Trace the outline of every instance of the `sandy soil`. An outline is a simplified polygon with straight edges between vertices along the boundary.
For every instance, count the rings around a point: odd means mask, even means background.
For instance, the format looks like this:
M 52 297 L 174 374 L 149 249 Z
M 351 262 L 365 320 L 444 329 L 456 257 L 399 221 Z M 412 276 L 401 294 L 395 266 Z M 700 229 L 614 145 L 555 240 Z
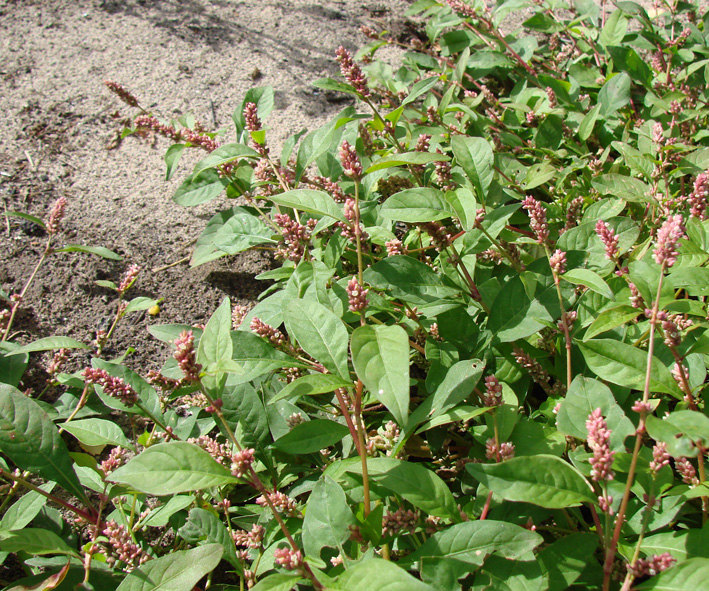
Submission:
M 272 263 L 259 253 L 248 253 L 191 269 L 184 263 L 159 272 L 152 271 L 184 258 L 209 218 L 224 205 L 223 199 L 188 210 L 175 205 L 169 198 L 189 169 L 190 157 L 171 182 L 165 182 L 163 156 L 169 143 L 130 137 L 115 145 L 124 117 L 135 114 L 104 87 L 103 80 L 114 79 L 129 88 L 147 109 L 167 118 L 191 111 L 208 129 L 231 128 L 231 114 L 251 86 L 272 85 L 276 90 L 276 109 L 268 121 L 270 140 L 277 144 L 303 128 L 315 129 L 344 106 L 341 97 L 315 91 L 309 83 L 318 78 L 339 73 L 333 56 L 340 43 L 353 50 L 366 42 L 358 27 L 379 24 L 395 31 L 406 31 L 405 0 L 309 2 L 305 0 L 0 0 L 0 208 L 46 218 L 53 202 L 63 195 L 69 201 L 61 242 L 104 246 L 125 257 L 120 263 L 85 254 L 56 254 L 40 271 L 26 297 L 14 327 L 21 343 L 57 334 L 91 342 L 98 328 L 106 327 L 116 311 L 116 294 L 95 284 L 100 278 L 118 282 L 128 266 L 136 262 L 143 270 L 130 294 L 164 299 L 159 318 L 142 313 L 131 315 L 120 325 L 104 357 L 122 354 L 129 346 L 137 349 L 127 363 L 139 371 L 158 367 L 169 352 L 145 330 L 152 323 L 203 323 L 226 295 L 238 304 L 253 300 L 265 286 L 253 277 Z M 19 292 L 36 264 L 46 239 L 24 220 L 0 217 L 0 287 L 9 294 Z M 45 359 L 35 366 L 23 386 L 42 386 Z M 82 354 L 74 357 L 74 369 L 87 361 Z

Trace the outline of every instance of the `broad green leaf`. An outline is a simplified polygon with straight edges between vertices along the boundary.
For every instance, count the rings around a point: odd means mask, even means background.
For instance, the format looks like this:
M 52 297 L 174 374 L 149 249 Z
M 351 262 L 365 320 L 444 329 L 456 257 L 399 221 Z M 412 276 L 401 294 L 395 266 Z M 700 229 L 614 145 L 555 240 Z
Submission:
M 468 188 L 460 187 L 453 191 L 446 191 L 445 198 L 448 203 L 453 209 L 461 224 L 463 229 L 467 231 L 473 229 L 477 214 L 477 202 L 472 192 Z
M 579 127 L 578 132 L 579 137 L 582 141 L 586 141 L 592 134 L 596 122 L 600 114 L 600 105 L 596 104 L 584 117 Z
M 649 580 L 634 587 L 642 591 L 648 590 L 657 591 L 677 591 L 698 590 L 706 588 L 706 583 L 709 579 L 709 558 L 695 557 L 675 565 L 669 569 L 660 573 Z
M 213 234 L 213 241 L 214 247 L 229 255 L 233 255 L 260 244 L 274 244 L 278 242 L 272 238 L 274 231 L 270 228 L 259 218 L 249 212 L 242 211 L 236 213 L 225 221 Z
M 316 452 L 341 441 L 349 432 L 348 426 L 326 419 L 315 419 L 296 425 L 286 434 L 275 441 L 272 446 L 285 453 L 296 455 Z
M 216 568 L 222 558 L 223 548 L 220 544 L 210 544 L 191 549 L 173 552 L 159 558 L 148 561 L 128 574 L 119 586 L 116 591 L 191 591 L 198 581 Z
M 232 143 L 221 146 L 213 151 L 205 158 L 200 161 L 195 167 L 193 173 L 193 177 L 197 176 L 201 173 L 209 169 L 214 168 L 233 161 L 241 157 L 260 158 L 259 154 L 251 148 L 243 144 L 235 143 Z
M 125 314 L 149 309 L 154 306 L 160 303 L 161 300 L 157 300 L 145 297 L 136 297 L 129 301 L 124 311 Z
M 642 311 L 629 305 L 623 305 L 606 310 L 598 315 L 586 331 L 583 337 L 583 341 L 587 341 L 598 335 L 618 327 L 622 326 L 638 317 Z
M 557 168 L 545 162 L 534 164 L 528 168 L 523 185 L 527 191 L 542 185 L 551 179 L 558 175 Z
M 619 45 L 622 41 L 628 28 L 628 19 L 622 10 L 616 8 L 607 19 L 600 35 L 599 41 L 603 47 Z
M 581 575 L 589 565 L 589 557 L 593 556 L 599 542 L 598 537 L 590 533 L 573 533 L 563 537 L 540 551 L 537 559 L 543 571 L 548 577 L 548 591 L 566 591 Z
M 328 216 L 340 221 L 346 221 L 342 209 L 333 199 L 330 195 L 324 192 L 310 189 L 296 189 L 275 195 L 269 196 L 270 200 L 277 204 L 314 214 L 324 216 Z
M 242 447 L 255 449 L 257 458 L 268 463 L 270 454 L 266 448 L 272 441 L 268 423 L 266 410 L 260 396 L 249 382 L 245 382 L 234 385 L 228 380 L 222 394 L 222 412 L 232 431 L 238 433 L 240 443 Z M 228 438 L 228 433 L 220 423 L 219 427 L 223 430 L 223 435 Z
M 604 384 L 595 379 L 582 376 L 576 376 L 562 402 L 557 415 L 557 428 L 563 435 L 571 436 L 584 441 L 588 437 L 586 422 L 590 414 L 599 407 L 611 433 L 611 447 L 616 450 L 625 450 L 623 445 L 625 438 L 633 434 L 635 430 L 634 425 L 616 402 L 611 390 Z
M 630 98 L 631 79 L 624 71 L 611 77 L 602 87 L 598 95 L 598 104 L 601 105 L 600 117 L 607 118 L 626 105 L 630 102 Z
M 387 218 L 408 223 L 417 223 L 433 221 L 451 217 L 451 212 L 442 192 L 435 189 L 418 187 L 404 190 L 389 197 L 383 205 L 380 211 L 381 215 Z
M 413 85 L 410 92 L 406 98 L 401 102 L 401 106 L 404 106 L 412 102 L 422 95 L 426 93 L 438 83 L 440 79 L 438 76 L 431 76 L 424 78 Z
M 677 530 L 659 533 L 647 536 L 642 543 L 641 550 L 646 555 L 660 554 L 668 552 L 679 561 L 683 561 L 691 557 L 697 557 L 709 558 L 709 527 L 705 526 L 701 529 L 691 529 Z
M 417 429 L 415 433 L 420 433 L 432 428 L 438 426 L 455 422 L 462 422 L 467 421 L 489 411 L 489 407 L 475 407 L 466 405 L 462 405 L 446 412 L 427 422 Z M 415 424 L 413 418 L 409 424 Z M 414 413 L 410 416 L 414 417 Z
M 55 253 L 64 252 L 81 252 L 95 255 L 104 258 L 112 260 L 121 261 L 123 257 L 104 247 L 83 245 L 68 244 L 64 247 L 54 250 Z
M 122 365 L 107 362 L 97 358 L 92 358 L 92 366 L 106 371 L 109 375 L 123 379 L 138 395 L 141 408 L 137 405 L 133 406 L 126 406 L 118 399 L 105 394 L 101 386 L 95 384 L 94 389 L 103 403 L 110 408 L 124 412 L 139 414 L 146 414 L 150 417 L 155 417 L 159 419 L 162 415 L 160 401 L 156 391 L 147 381 L 134 371 Z
M 647 353 L 626 343 L 610 339 L 593 339 L 578 344 L 590 369 L 600 378 L 614 384 L 643 391 L 644 386 L 647 362 Z M 683 398 L 682 392 L 669 370 L 660 360 L 654 356 L 650 376 L 650 390 L 671 394 L 679 399 Z
M 181 156 L 186 145 L 182 143 L 178 144 L 174 144 L 167 149 L 164 158 L 166 166 L 166 172 L 165 181 L 169 181 L 177 169 Z
M 348 341 L 347 329 L 341 320 L 330 310 L 321 304 L 312 300 L 295 300 L 287 305 L 285 323 L 289 334 L 295 338 L 302 349 L 329 370 L 346 380 L 349 380 L 348 355 L 347 351 Z
M 75 420 L 60 425 L 63 429 L 76 437 L 82 444 L 90 446 L 111 445 L 120 446 L 127 449 L 133 449 L 133 445 L 127 438 L 119 426 L 114 422 L 97 418 L 88 418 L 90 419 Z
M 0 531 L 20 530 L 27 526 L 37 515 L 47 503 L 47 498 L 43 495 L 34 491 L 29 491 L 20 498 L 8 508 L 0 521 Z M 38 487 L 49 494 L 55 487 L 55 482 L 47 482 Z
M 709 436 L 709 417 L 699 412 L 687 410 L 677 410 L 662 419 L 652 416 L 648 416 L 647 426 L 648 432 L 653 439 L 667 443 L 669 454 L 675 457 L 685 456 L 690 457 L 697 457 L 699 447 L 707 448 Z
M 650 68 L 631 47 L 621 46 L 623 47 L 615 47 L 609 46 L 607 49 L 611 56 L 616 69 L 627 73 L 633 80 L 649 89 L 651 86 L 653 78 L 653 74 Z
M 254 211 L 248 208 L 242 207 L 237 207 L 227 210 L 221 211 L 210 219 L 196 243 L 194 251 L 190 262 L 190 266 L 195 267 L 216 259 L 227 254 L 215 245 L 215 240 L 217 236 L 224 237 L 227 230 L 222 230 L 223 226 L 228 225 L 231 218 L 235 216 L 255 216 Z M 237 228 L 240 226 L 236 224 Z
M 436 474 L 422 465 L 386 457 L 379 457 L 368 460 L 367 464 L 370 477 L 380 486 L 403 498 L 426 513 L 437 516 L 450 519 L 457 523 L 461 518 L 454 498 L 444 481 Z M 355 464 L 347 467 L 347 471 L 361 474 L 361 464 Z
M 33 400 L 6 384 L 0 384 L 0 450 L 22 470 L 26 470 L 49 481 L 54 481 L 60 486 L 83 501 L 89 503 L 77 476 L 69 453 L 56 427 L 42 408 Z
M 585 502 L 596 504 L 596 498 L 592 488 L 581 474 L 567 462 L 555 456 L 544 455 L 518 457 L 496 464 L 467 464 L 466 469 L 487 488 L 504 500 L 518 502 L 525 502 L 548 508 L 565 508 L 579 505 Z
M 275 369 L 294 367 L 306 367 L 305 364 L 286 354 L 274 348 L 264 339 L 250 332 L 242 331 L 232 331 L 231 336 L 233 347 L 232 359 L 243 367 L 244 374 L 231 374 L 228 379 L 228 384 L 239 384 L 248 382 Z
M 543 539 L 538 533 L 530 531 L 512 523 L 490 520 L 481 521 L 477 520 L 454 524 L 432 535 L 421 547 L 403 559 L 402 564 L 406 566 L 423 563 L 428 559 L 434 557 L 444 557 L 475 566 L 481 566 L 488 555 L 495 553 L 507 559 L 516 559 L 531 551 L 542 543 Z
M 278 394 L 269 400 L 269 405 L 281 399 L 289 399 L 293 400 L 305 396 L 334 392 L 337 388 L 348 388 L 352 386 L 352 383 L 332 374 L 322 374 L 318 373 L 303 376 L 286 385 Z
M 4 531 L 0 531 L 0 550 L 13 553 L 21 552 L 25 552 L 32 555 L 37 555 L 58 554 L 78 556 L 78 552 L 69 546 L 66 542 L 53 532 L 45 529 L 33 528 L 26 528 L 21 530 L 9 532 Z
M 296 182 L 299 182 L 307 167 L 328 151 L 337 137 L 336 132 L 337 123 L 340 118 L 345 117 L 349 114 L 354 112 L 351 106 L 340 112 L 340 113 L 323 127 L 315 130 L 307 135 L 300 144 L 297 155 L 296 172 Z M 349 85 L 343 85 L 350 89 Z M 317 86 L 317 82 L 312 85 Z M 333 81 L 336 84 L 340 84 Z
M 367 174 L 379 170 L 393 167 L 409 165 L 425 165 L 432 162 L 442 162 L 449 161 L 450 157 L 442 154 L 423 152 L 407 152 L 405 153 L 397 153 L 377 160 L 364 172 Z
M 128 485 L 135 490 L 158 496 L 175 494 L 238 482 L 228 469 L 215 461 L 210 454 L 193 444 L 173 441 L 150 447 L 113 472 L 109 476 L 110 481 Z
M 461 167 L 472 184 L 479 202 L 486 203 L 487 193 L 494 175 L 494 155 L 489 143 L 481 137 L 472 137 L 461 135 L 456 135 L 451 138 L 451 147 L 457 162 Z
M 348 540 L 351 534 L 349 526 L 356 523 L 348 504 L 345 493 L 341 486 L 327 475 L 323 475 L 316 483 L 308 499 L 302 531 L 303 546 L 306 556 L 319 557 L 323 547 L 338 549 Z
M 565 280 L 576 285 L 580 285 L 586 287 L 599 294 L 609 299 L 614 300 L 614 294 L 606 282 L 596 273 L 588 269 L 577 268 L 569 270 L 561 276 Z
M 675 289 L 682 289 L 692 296 L 703 296 L 709 294 L 709 268 L 703 267 L 680 268 L 672 272 L 667 279 L 671 286 Z
M 405 427 L 408 419 L 409 399 L 410 395 L 409 384 L 409 346 L 407 333 L 401 326 L 373 325 L 359 326 L 353 333 L 351 341 L 352 360 L 356 373 L 370 393 L 374 397 L 387 407 L 401 427 Z
M 48 576 L 46 572 L 41 574 L 25 578 L 14 582 L 18 584 L 11 587 L 6 587 L 4 591 L 48 591 L 61 588 L 60 586 L 65 580 L 68 574 L 73 569 L 70 567 L 74 566 L 74 571 L 81 575 L 71 584 L 78 585 L 83 579 L 83 568 L 80 574 L 76 564 L 72 565 L 71 559 L 68 559 L 65 565 L 58 571 Z M 1 560 L 8 553 L 1 553 L 0 558 Z M 94 583 L 96 578 L 94 575 L 93 579 Z
M 434 587 L 420 581 L 392 562 L 378 558 L 370 558 L 352 566 L 337 578 L 333 591 L 371 591 L 375 589 L 383 591 L 436 591 Z
M 275 573 L 260 579 L 256 585 L 249 591 L 290 591 L 295 588 L 298 582 L 302 580 L 301 574 L 293 573 Z
M 527 337 L 537 332 L 553 319 L 545 307 L 537 300 L 530 300 L 524 284 L 519 275 L 515 275 L 508 281 L 498 293 L 491 307 L 487 327 L 494 337 L 502 342 L 510 342 Z
M 172 198 L 174 202 L 184 207 L 190 207 L 205 203 L 217 197 L 224 191 L 225 187 L 229 184 L 229 180 L 224 177 L 220 176 L 216 170 L 208 169 L 198 175 L 191 176 L 184 181 L 181 186 L 177 189 Z
M 231 335 L 232 322 L 230 301 L 227 296 L 222 303 L 213 314 L 205 327 L 197 348 L 196 361 L 206 370 L 214 371 L 215 375 L 204 375 L 201 382 L 212 396 L 220 396 L 226 377 L 226 372 L 216 370 L 208 366 L 232 361 L 233 346 Z
M 447 283 L 446 279 L 425 264 L 412 257 L 401 255 L 388 257 L 367 268 L 364 273 L 364 281 L 374 287 L 388 291 L 394 297 L 400 298 L 417 305 L 439 301 L 444 298 L 460 294 L 460 288 Z
M 630 176 L 614 173 L 607 173 L 593 179 L 592 184 L 593 188 L 603 195 L 611 195 L 622 198 L 626 201 L 631 202 L 648 203 L 651 199 L 651 187 L 642 181 Z
M 177 534 L 189 543 L 202 545 L 209 544 L 220 544 L 224 550 L 223 558 L 240 572 L 241 568 L 241 563 L 237 558 L 233 541 L 227 528 L 215 512 L 199 508 L 193 508 L 190 512 L 186 523 L 178 529 Z
M 176 513 L 190 506 L 195 500 L 195 495 L 177 495 L 170 498 L 166 503 L 151 510 L 150 514 L 141 521 L 141 526 L 162 527 L 168 524 L 171 517 Z
M 72 338 L 59 336 L 54 336 L 40 339 L 26 345 L 14 349 L 5 355 L 14 355 L 42 351 L 62 349 L 90 349 L 90 347 Z

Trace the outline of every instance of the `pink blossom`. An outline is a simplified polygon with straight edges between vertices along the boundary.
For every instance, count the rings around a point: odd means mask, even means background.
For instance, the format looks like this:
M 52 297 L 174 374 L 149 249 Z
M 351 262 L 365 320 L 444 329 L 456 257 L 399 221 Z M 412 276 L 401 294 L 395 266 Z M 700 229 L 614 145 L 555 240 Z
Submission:
M 659 230 L 657 234 L 657 244 L 653 252 L 654 257 L 657 264 L 664 265 L 669 268 L 676 262 L 677 255 L 679 254 L 677 248 L 679 244 L 679 240 L 685 237 L 685 228 L 684 228 L 681 215 L 677 214 L 668 217 Z

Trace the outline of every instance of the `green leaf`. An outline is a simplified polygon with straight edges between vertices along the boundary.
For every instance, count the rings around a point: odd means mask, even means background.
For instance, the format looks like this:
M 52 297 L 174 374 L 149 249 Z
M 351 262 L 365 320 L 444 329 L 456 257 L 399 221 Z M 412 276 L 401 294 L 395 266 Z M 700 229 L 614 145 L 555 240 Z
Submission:
M 169 181 L 177 169 L 182 153 L 186 146 L 185 144 L 182 143 L 178 144 L 174 144 L 167 149 L 164 158 L 166 166 L 166 174 L 165 181 Z
M 578 344 L 589 367 L 598 377 L 611 383 L 638 390 L 643 390 L 644 386 L 647 361 L 647 353 L 626 343 L 610 339 L 593 339 Z M 682 392 L 668 369 L 658 358 L 654 357 L 650 377 L 650 390 L 670 394 L 680 399 L 684 398 Z
M 233 255 L 260 244 L 274 244 L 278 242 L 272 238 L 274 231 L 265 224 L 260 218 L 246 211 L 239 211 L 227 219 L 212 235 L 212 242 L 215 248 L 229 255 Z
M 231 303 L 227 296 L 211 317 L 206 326 L 200 339 L 196 358 L 198 363 L 204 367 L 222 361 L 232 360 L 233 346 L 231 335 L 232 320 L 231 315 Z M 219 394 L 221 377 L 204 376 L 203 381 L 207 387 L 213 390 L 213 394 Z
M 439 77 L 434 75 L 424 78 L 413 85 L 409 94 L 401 103 L 402 107 L 416 100 L 420 96 L 426 93 L 438 83 L 440 79 Z
M 209 453 L 190 443 L 173 441 L 150 447 L 110 474 L 109 479 L 113 482 L 125 484 L 138 491 L 157 496 L 168 495 L 204 489 L 209 487 L 238 482 L 228 469 L 215 461 Z
M 489 143 L 481 137 L 472 137 L 461 135 L 456 135 L 451 138 L 451 147 L 457 162 L 461 167 L 472 184 L 478 198 L 482 203 L 486 202 L 487 193 L 494 175 L 494 155 Z
M 81 252 L 95 255 L 104 258 L 112 260 L 121 261 L 123 257 L 106 248 L 98 246 L 77 245 L 73 244 L 69 244 L 64 247 L 53 251 L 57 253 L 62 252 Z
M 286 434 L 275 441 L 273 445 L 276 449 L 289 454 L 296 455 L 312 453 L 335 444 L 342 440 L 350 432 L 346 426 L 327 419 L 315 419 L 296 425 Z
M 10 211 L 1 212 L 8 217 L 17 217 L 31 222 L 45 229 L 47 228 L 43 220 L 39 218 L 25 213 L 19 212 Z
M 695 557 L 680 563 L 664 571 L 647 581 L 634 587 L 641 591 L 647 590 L 660 591 L 686 591 L 692 589 L 700 590 L 706 588 L 706 583 L 709 578 L 709 558 Z
M 59 336 L 43 338 L 10 351 L 5 355 L 14 355 L 42 351 L 54 350 L 63 348 L 68 349 L 90 349 L 90 347 L 72 338 Z
M 336 138 L 336 131 L 338 120 L 350 113 L 355 113 L 351 106 L 342 111 L 333 119 L 320 129 L 315 130 L 307 135 L 301 143 L 298 150 L 296 168 L 296 182 L 299 182 L 303 174 L 309 165 L 329 150 Z M 352 88 L 347 85 L 341 85 L 348 88 L 343 92 L 347 92 Z M 314 86 L 318 86 L 315 82 Z M 336 84 L 340 84 L 333 81 Z
M 600 117 L 607 118 L 630 102 L 630 98 L 631 79 L 624 71 L 613 76 L 604 84 L 599 93 L 598 98 L 598 103 L 601 106 Z
M 187 178 L 176 191 L 172 198 L 174 202 L 185 207 L 190 207 L 205 203 L 219 196 L 229 183 L 228 179 L 219 175 L 218 171 L 210 169 L 205 171 L 198 175 L 193 175 Z
M 364 276 L 365 282 L 376 288 L 388 291 L 393 297 L 397 297 L 417 305 L 433 302 L 437 302 L 444 298 L 460 294 L 460 288 L 445 283 L 445 279 L 425 264 L 412 257 L 401 255 L 386 258 L 365 269 Z
M 273 348 L 266 340 L 250 332 L 242 331 L 232 331 L 231 336 L 233 347 L 232 359 L 242 366 L 244 373 L 237 376 L 233 375 L 229 376 L 229 383 L 246 383 L 275 369 L 295 367 L 306 367 L 305 364 L 286 354 Z
M 222 558 L 223 548 L 220 544 L 210 544 L 187 550 L 177 551 L 147 562 L 129 573 L 119 586 L 116 591 L 191 591 L 200 579 L 215 569 Z
M 628 27 L 628 19 L 622 10 L 616 9 L 607 19 L 600 35 L 599 41 L 603 47 L 614 46 L 621 44 Z
M 633 80 L 649 89 L 651 88 L 653 77 L 653 73 L 646 63 L 639 57 L 635 50 L 629 47 L 617 47 L 607 46 L 607 50 L 610 54 L 617 70 L 627 72 Z
M 534 164 L 528 168 L 523 185 L 526 190 L 530 190 L 539 186 L 540 186 L 556 176 L 558 173 L 557 168 L 545 162 Z
M 194 495 L 176 495 L 169 499 L 166 503 L 151 510 L 150 514 L 141 521 L 141 526 L 162 527 L 169 523 L 170 517 L 189 506 L 195 501 Z
M 582 141 L 586 141 L 592 134 L 596 122 L 600 114 L 601 106 L 597 104 L 587 112 L 579 126 L 578 133 L 579 137 Z
M 298 582 L 302 580 L 302 577 L 296 573 L 275 573 L 260 579 L 256 585 L 249 591 L 290 591 L 295 588 Z
M 349 526 L 356 523 L 348 504 L 345 493 L 341 486 L 327 475 L 323 475 L 316 483 L 308 499 L 302 531 L 303 547 L 307 556 L 318 558 L 323 547 L 338 549 L 348 540 L 351 534 Z
M 26 470 L 49 481 L 54 481 L 60 486 L 86 503 L 89 501 L 74 470 L 73 463 L 66 447 L 56 427 L 45 412 L 36 402 L 9 385 L 0 384 L 0 450 L 22 470 Z
M 477 214 L 477 202 L 472 192 L 464 187 L 460 187 L 453 191 L 446 191 L 445 198 L 453 210 L 460 221 L 463 229 L 467 231 L 474 227 Z
M 260 158 L 259 154 L 251 148 L 243 144 L 235 143 L 232 143 L 221 146 L 213 151 L 195 166 L 192 177 L 196 177 L 203 172 L 209 169 L 223 165 L 242 157 Z
M 611 195 L 619 197 L 629 202 L 647 203 L 651 201 L 651 187 L 640 180 L 630 176 L 614 173 L 608 173 L 598 176 L 592 180 L 592 185 L 601 195 Z
M 370 458 L 367 463 L 369 475 L 377 484 L 402 497 L 416 507 L 429 514 L 450 519 L 457 523 L 461 518 L 454 498 L 444 481 L 436 474 L 422 465 L 386 457 Z M 361 464 L 354 464 L 346 470 L 361 474 Z
M 699 557 L 709 558 L 709 527 L 704 526 L 702 529 L 676 530 L 654 534 L 646 537 L 642 542 L 641 549 L 646 556 L 668 552 L 679 561 L 683 561 L 690 557 L 701 556 Z
M 112 445 L 120 446 L 127 449 L 133 449 L 132 443 L 128 440 L 119 426 L 115 422 L 97 418 L 88 418 L 90 419 L 76 420 L 61 425 L 64 430 L 72 434 L 82 443 L 89 446 Z
M 257 458 L 267 463 L 269 459 L 269 452 L 266 448 L 272 441 L 267 418 L 267 413 L 260 396 L 249 382 L 244 382 L 233 386 L 228 379 L 222 395 L 223 406 L 222 411 L 226 421 L 231 427 L 232 431 L 237 431 L 239 436 L 239 442 L 243 448 L 255 448 Z M 228 438 L 228 432 L 223 432 L 224 436 Z M 220 423 L 220 428 L 225 431 Z
M 352 386 L 352 383 L 332 374 L 321 374 L 319 373 L 303 376 L 286 385 L 278 394 L 269 400 L 269 405 L 281 399 L 289 399 L 293 400 L 301 397 L 326 393 L 330 393 L 339 388 L 348 388 Z
M 0 531 L 4 531 L 19 530 L 25 528 L 39 513 L 47 503 L 47 498 L 43 495 L 34 491 L 29 491 L 20 498 L 8 508 L 0 521 Z M 55 482 L 47 482 L 38 487 L 49 494 L 55 487 Z
M 0 531 L 0 550 L 13 553 L 24 552 L 34 555 L 60 554 L 74 556 L 79 556 L 78 552 L 72 548 L 54 532 L 48 530 L 36 528 L 26 528 L 21 530 L 10 532 Z
M 269 196 L 270 200 L 277 204 L 314 214 L 324 216 L 328 216 L 340 221 L 347 221 L 341 208 L 333 199 L 330 195 L 324 192 L 310 189 L 297 189 Z
M 545 322 L 553 320 L 546 308 L 536 299 L 532 301 L 528 296 L 523 281 L 519 275 L 514 275 L 500 290 L 492 304 L 488 321 L 487 328 L 495 338 L 502 342 L 510 342 L 530 336 L 546 326 Z
M 467 464 L 466 469 L 479 481 L 490 490 L 504 500 L 518 502 L 525 502 L 552 509 L 577 506 L 584 502 L 593 503 L 597 502 L 592 488 L 581 474 L 567 462 L 555 456 L 548 455 L 521 456 L 497 464 Z
M 189 513 L 186 523 L 178 529 L 177 534 L 189 543 L 193 544 L 198 543 L 202 546 L 206 544 L 220 544 L 224 550 L 224 558 L 241 573 L 241 563 L 237 558 L 233 541 L 226 526 L 222 522 L 218 515 L 211 511 L 199 508 L 193 508 Z
M 367 174 L 379 170 L 393 167 L 411 165 L 425 165 L 434 162 L 446 162 L 450 160 L 450 157 L 442 154 L 423 152 L 408 152 L 404 153 L 398 153 L 387 156 L 377 160 L 364 172 Z
M 150 308 L 160 303 L 161 300 L 157 300 L 145 297 L 136 297 L 129 301 L 124 311 L 124 314 L 145 310 Z
M 162 416 L 160 401 L 156 391 L 150 384 L 134 371 L 122 365 L 107 362 L 97 358 L 92 358 L 92 366 L 106 371 L 109 375 L 123 379 L 139 396 L 140 406 L 126 406 L 119 399 L 108 396 L 98 384 L 94 386 L 96 392 L 105 405 L 113 409 L 125 412 L 139 414 L 158 419 Z
M 573 533 L 563 537 L 539 552 L 538 560 L 543 572 L 548 576 L 548 591 L 567 591 L 589 565 L 589 557 L 593 556 L 598 545 L 599 541 L 597 536 L 590 533 Z
M 616 450 L 624 450 L 624 439 L 636 432 L 633 424 L 616 401 L 611 391 L 606 385 L 595 379 L 582 376 L 576 376 L 562 402 L 557 415 L 557 427 L 560 433 L 582 440 L 586 439 L 588 434 L 586 426 L 586 422 L 590 414 L 599 407 L 611 433 L 611 447 Z
M 317 302 L 310 300 L 294 300 L 287 306 L 285 322 L 288 333 L 294 337 L 305 352 L 321 363 L 326 368 L 346 380 L 349 380 L 348 353 L 347 355 L 348 335 L 344 324 L 332 311 Z
M 665 442 L 668 448 L 668 452 L 674 457 L 686 456 L 691 457 L 697 457 L 699 447 L 708 448 L 709 430 L 709 417 L 699 412 L 687 410 L 677 410 L 662 419 L 658 419 L 653 416 L 648 416 L 647 426 L 648 432 L 655 440 Z
M 614 294 L 606 282 L 596 273 L 588 269 L 577 268 L 569 270 L 561 276 L 565 280 L 576 285 L 580 285 L 586 287 L 599 294 L 609 299 L 614 300 Z
M 682 289 L 692 296 L 700 296 L 709 295 L 709 268 L 703 267 L 691 267 L 678 269 L 674 271 L 668 276 L 668 280 L 673 289 Z
M 332 591 L 371 591 L 375 589 L 382 591 L 436 591 L 434 587 L 420 581 L 392 562 L 377 558 L 372 558 L 358 563 L 352 566 L 337 578 L 336 585 Z
M 373 325 L 367 325 L 356 328 L 352 335 L 351 342 L 352 360 L 356 373 L 370 393 L 374 397 L 387 407 L 401 427 L 405 427 L 408 419 L 409 397 L 409 346 L 407 333 L 401 326 Z
M 538 533 L 530 531 L 512 523 L 492 520 L 479 520 L 454 524 L 434 534 L 417 550 L 404 558 L 402 564 L 406 566 L 425 563 L 429 558 L 442 557 L 455 560 L 470 565 L 481 566 L 489 554 L 497 554 L 511 560 L 523 556 L 541 544 L 544 540 Z
M 643 312 L 629 305 L 622 305 L 606 310 L 598 315 L 586 331 L 583 337 L 584 342 L 598 335 L 618 327 L 622 326 L 638 317 Z
M 405 190 L 388 197 L 380 211 L 382 216 L 386 218 L 409 223 L 427 222 L 451 217 L 451 212 L 442 192 L 435 189 L 419 187 Z

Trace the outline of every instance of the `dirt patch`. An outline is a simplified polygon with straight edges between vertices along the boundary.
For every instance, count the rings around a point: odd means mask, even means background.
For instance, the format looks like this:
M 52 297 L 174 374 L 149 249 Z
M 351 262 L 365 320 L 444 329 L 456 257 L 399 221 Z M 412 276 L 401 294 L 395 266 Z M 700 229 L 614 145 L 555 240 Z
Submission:
M 148 334 L 147 326 L 158 322 L 204 323 L 226 295 L 236 303 L 252 302 L 266 286 L 253 278 L 273 264 L 269 256 L 256 252 L 226 258 L 191 270 L 185 263 L 165 268 L 189 255 L 193 242 L 215 211 L 225 206 L 222 200 L 187 210 L 175 205 L 169 197 L 200 154 L 189 154 L 172 182 L 165 182 L 163 156 L 168 143 L 130 137 L 118 143 L 117 136 L 131 111 L 104 88 L 103 80 L 113 79 L 132 89 L 145 107 L 167 117 L 190 112 L 209 129 L 230 128 L 232 111 L 238 107 L 247 89 L 255 85 L 272 85 L 276 90 L 276 109 L 268 120 L 270 139 L 277 145 L 294 132 L 318 127 L 342 108 L 341 97 L 316 91 L 309 83 L 320 77 L 338 74 L 334 51 L 341 44 L 354 50 L 365 42 L 358 30 L 361 25 L 383 25 L 403 36 L 416 34 L 404 16 L 406 1 L 348 2 L 186 0 L 8 0 L 0 3 L 0 27 L 9 33 L 0 40 L 0 79 L 3 87 L 0 114 L 0 193 L 2 210 L 19 211 L 45 219 L 54 201 L 63 195 L 68 201 L 62 242 L 106 247 L 123 256 L 121 263 L 79 253 L 55 255 L 41 268 L 14 325 L 19 343 L 53 335 L 67 335 L 88 343 L 111 322 L 118 302 L 115 293 L 97 285 L 96 280 L 117 281 L 133 262 L 143 269 L 130 295 L 164 299 L 159 318 L 141 312 L 129 316 L 119 326 L 104 356 L 110 358 L 135 348 L 127 363 L 140 372 L 159 366 L 168 353 L 166 347 Z M 19 292 L 37 262 L 47 240 L 41 229 L 26 220 L 0 218 L 0 287 L 9 294 Z M 39 359 L 22 386 L 42 385 L 44 360 Z M 74 369 L 85 363 L 85 355 L 75 355 Z

